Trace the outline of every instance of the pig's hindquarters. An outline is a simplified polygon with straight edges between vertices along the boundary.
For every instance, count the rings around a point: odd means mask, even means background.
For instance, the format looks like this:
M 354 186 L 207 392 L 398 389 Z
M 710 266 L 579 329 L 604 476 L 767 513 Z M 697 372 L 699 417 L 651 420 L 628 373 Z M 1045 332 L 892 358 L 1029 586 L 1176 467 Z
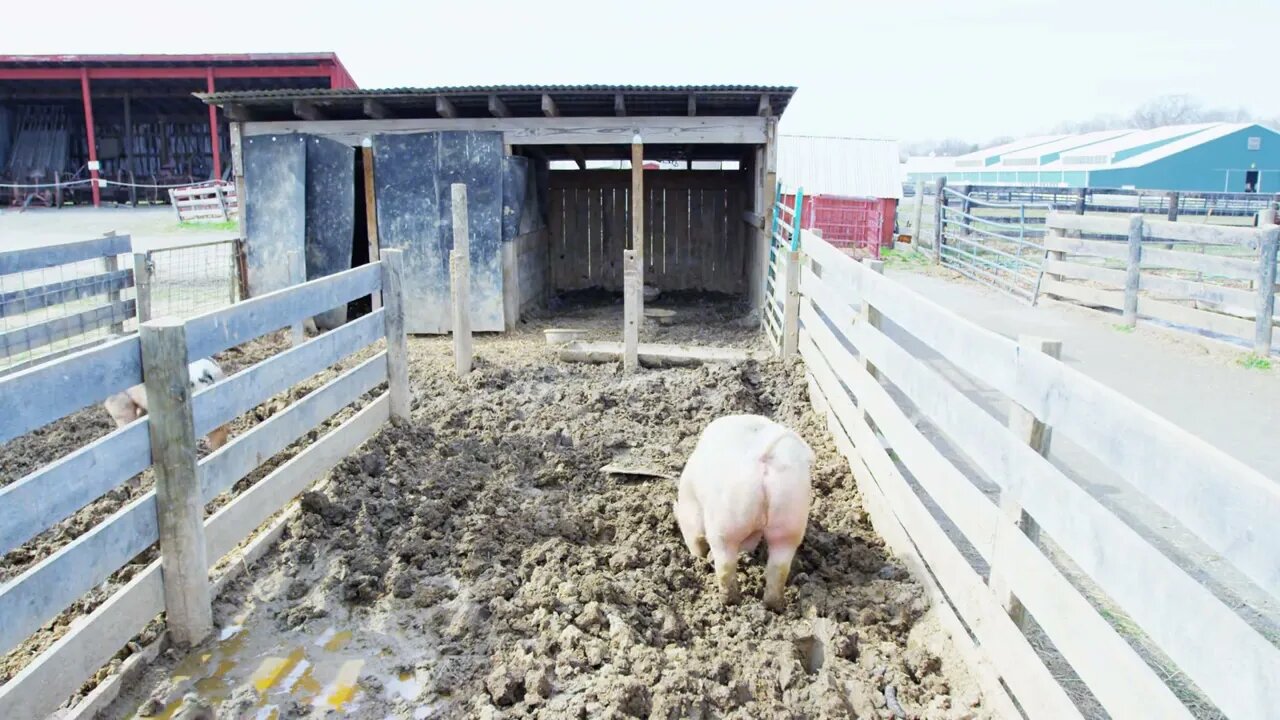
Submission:
M 804 441 L 789 430 L 761 459 L 766 510 L 766 522 L 763 528 L 763 535 L 767 544 L 768 558 L 765 573 L 766 585 L 764 600 L 767 607 L 777 610 L 784 606 L 784 590 L 794 556 L 805 534 L 811 499 L 809 472 L 813 454 Z

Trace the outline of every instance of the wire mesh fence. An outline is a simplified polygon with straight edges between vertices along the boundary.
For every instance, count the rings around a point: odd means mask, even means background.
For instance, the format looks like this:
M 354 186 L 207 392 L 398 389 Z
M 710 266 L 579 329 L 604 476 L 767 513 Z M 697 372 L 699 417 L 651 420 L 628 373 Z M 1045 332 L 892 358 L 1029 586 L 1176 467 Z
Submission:
M 140 284 L 148 289 L 149 301 L 140 313 L 143 320 L 160 317 L 172 317 L 183 319 L 235 303 L 239 297 L 238 242 L 232 239 L 151 250 L 145 253 L 146 282 Z

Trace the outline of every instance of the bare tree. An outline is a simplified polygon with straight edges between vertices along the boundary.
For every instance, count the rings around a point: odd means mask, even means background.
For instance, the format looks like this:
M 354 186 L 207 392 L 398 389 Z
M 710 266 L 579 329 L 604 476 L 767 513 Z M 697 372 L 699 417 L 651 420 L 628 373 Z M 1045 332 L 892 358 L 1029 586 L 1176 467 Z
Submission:
M 1167 94 L 1148 100 L 1136 109 L 1131 118 L 1134 125 L 1139 128 L 1146 129 L 1174 125 L 1202 122 L 1206 112 L 1201 102 L 1187 94 Z

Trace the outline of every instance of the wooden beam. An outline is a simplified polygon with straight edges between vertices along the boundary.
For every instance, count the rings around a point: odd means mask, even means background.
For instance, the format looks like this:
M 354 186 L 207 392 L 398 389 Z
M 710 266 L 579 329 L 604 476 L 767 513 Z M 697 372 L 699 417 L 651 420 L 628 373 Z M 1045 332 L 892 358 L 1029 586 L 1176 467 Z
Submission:
M 543 94 L 541 98 L 541 104 L 542 110 L 545 116 L 550 118 L 559 117 L 560 115 L 558 108 L 551 96 L 547 94 Z
M 366 99 L 363 103 L 363 110 L 365 115 L 370 118 L 377 119 L 387 119 L 394 116 L 384 103 L 375 99 Z
M 615 115 L 619 117 L 623 117 L 627 115 L 623 93 L 616 93 L 614 97 L 614 105 Z
M 507 118 L 511 117 L 511 113 L 503 101 L 496 95 L 489 95 L 488 100 L 489 113 L 495 117 L 503 118 Z
M 585 155 L 581 147 L 577 145 L 568 145 L 565 149 L 577 164 L 580 170 L 586 170 L 586 160 Z
M 648 145 L 763 145 L 767 142 L 766 125 L 770 117 L 692 117 L 573 117 L 485 118 L 354 120 L 249 122 L 242 127 L 245 137 L 306 132 L 357 147 L 373 133 L 410 133 L 440 131 L 493 131 L 505 133 L 504 141 L 517 145 L 555 145 L 578 144 L 586 146 L 628 145 L 633 134 L 640 131 Z
M 255 119 L 252 111 L 248 108 L 240 104 L 228 104 L 223 107 L 224 116 L 229 120 L 239 122 L 251 121 Z
M 645 367 L 681 367 L 712 363 L 735 365 L 751 360 L 763 361 L 768 359 L 769 353 L 747 351 L 742 349 L 644 343 L 637 346 L 638 363 Z M 558 357 L 563 361 L 594 363 L 617 362 L 624 354 L 624 345 L 616 342 L 585 342 L 577 341 L 566 344 L 557 350 Z
M 293 102 L 293 111 L 295 115 L 302 120 L 317 121 L 325 120 L 327 116 L 314 102 L 298 100 Z
M 437 114 L 442 118 L 453 119 L 458 117 L 457 111 L 455 106 L 447 97 L 441 96 L 436 96 L 435 101 Z
M 391 416 L 396 419 L 406 421 L 410 419 L 411 388 L 409 383 L 407 342 L 404 325 L 403 286 L 403 262 L 401 249 L 388 249 L 381 260 L 383 301 L 385 309 L 385 332 L 386 336 L 388 389 L 391 399 Z
M 362 144 L 363 178 L 365 211 L 368 242 L 368 256 L 369 262 L 377 262 L 380 258 L 380 245 L 378 237 L 374 174 L 374 156 L 371 141 L 367 144 Z M 372 309 L 376 310 L 382 306 L 382 300 L 379 293 L 374 292 L 371 297 L 372 301 Z
M 688 96 L 687 105 L 687 113 L 689 117 L 693 117 L 697 115 L 697 104 L 696 95 L 692 94 Z
M 461 183 L 452 183 L 451 188 L 451 202 L 453 233 L 453 248 L 450 254 L 449 264 L 451 283 L 452 317 L 452 330 L 456 373 L 461 378 L 471 371 L 473 364 L 473 343 L 469 310 L 470 272 L 467 195 L 467 186 Z
M 773 116 L 773 112 L 769 95 L 763 93 L 760 97 L 757 113 L 760 116 L 765 117 L 769 117 Z

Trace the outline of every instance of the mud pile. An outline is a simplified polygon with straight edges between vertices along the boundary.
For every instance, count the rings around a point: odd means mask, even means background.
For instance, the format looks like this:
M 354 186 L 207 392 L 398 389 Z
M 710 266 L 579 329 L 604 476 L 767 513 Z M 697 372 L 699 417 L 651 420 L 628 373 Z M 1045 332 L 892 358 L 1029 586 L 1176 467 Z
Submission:
M 387 429 L 336 469 L 322 491 L 304 494 L 301 511 L 266 571 L 276 579 L 236 585 L 218 604 L 222 621 L 252 599 L 270 613 L 280 634 L 305 634 L 340 616 L 350 626 L 377 628 L 401 638 L 391 662 L 428 679 L 416 700 L 388 699 L 373 676 L 362 678 L 361 717 L 983 717 L 971 681 L 953 691 L 954 673 L 944 673 L 934 625 L 920 621 L 928 606 L 922 591 L 886 553 L 861 510 L 853 479 L 808 405 L 801 368 L 775 363 L 619 374 L 617 366 L 562 365 L 518 343 L 503 353 L 497 340 L 480 346 L 477 370 L 461 382 L 444 371 L 445 345 L 415 367 L 415 422 Z M 765 414 L 798 430 L 815 449 L 815 502 L 807 535 L 793 566 L 785 614 L 762 607 L 764 547 L 740 565 L 744 603 L 722 606 L 709 567 L 684 549 L 671 512 L 677 475 L 703 427 L 715 417 L 733 413 Z M 219 713 L 253 713 L 252 692 L 221 703 Z M 609 463 L 647 467 L 647 475 L 605 475 L 600 468 Z M 284 718 L 324 712 L 297 704 L 280 709 Z

